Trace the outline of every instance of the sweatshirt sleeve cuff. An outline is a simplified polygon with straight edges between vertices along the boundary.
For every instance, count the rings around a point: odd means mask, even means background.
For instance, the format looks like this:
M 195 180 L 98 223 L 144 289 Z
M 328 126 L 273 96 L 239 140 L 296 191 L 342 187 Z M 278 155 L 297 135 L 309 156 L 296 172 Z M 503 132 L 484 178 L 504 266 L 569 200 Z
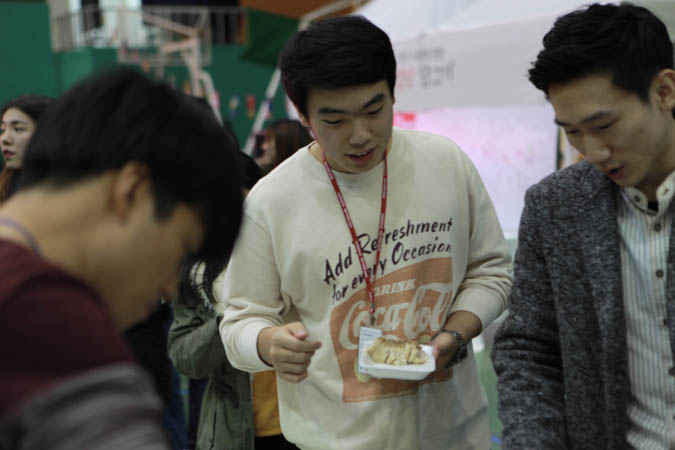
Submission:
M 489 289 L 483 288 L 478 286 L 474 286 L 469 289 L 466 289 L 457 296 L 455 303 L 451 309 L 451 313 L 457 311 L 467 311 L 473 313 L 480 319 L 483 330 L 498 317 L 503 312 L 505 304 L 497 294 Z
M 257 346 L 258 335 L 262 329 L 273 326 L 274 324 L 259 320 L 252 320 L 245 323 L 238 323 L 236 327 L 228 327 L 225 321 L 221 321 L 220 329 L 221 333 L 222 341 L 231 364 L 237 369 L 249 372 L 258 372 L 272 369 L 272 367 L 265 363 L 260 357 L 258 353 Z

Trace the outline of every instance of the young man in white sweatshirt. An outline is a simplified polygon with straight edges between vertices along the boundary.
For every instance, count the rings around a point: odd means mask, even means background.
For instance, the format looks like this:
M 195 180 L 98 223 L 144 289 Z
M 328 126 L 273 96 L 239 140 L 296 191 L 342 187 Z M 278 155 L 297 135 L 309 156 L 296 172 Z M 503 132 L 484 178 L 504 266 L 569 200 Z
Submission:
M 470 341 L 504 310 L 511 285 L 511 260 L 492 204 L 476 170 L 464 153 L 449 139 L 425 133 L 392 129 L 396 62 L 388 35 L 364 18 L 351 16 L 320 21 L 290 38 L 279 59 L 284 86 L 306 126 L 310 127 L 317 140 L 299 151 L 258 183 L 249 194 L 241 234 L 222 284 L 224 316 L 220 330 L 227 353 L 234 367 L 253 372 L 273 368 L 277 370 L 282 431 L 287 438 L 303 449 L 394 449 L 487 448 L 490 444 L 485 397 L 478 379 Z M 357 371 L 359 337 L 364 327 L 377 329 L 387 336 L 432 344 L 437 370 L 422 382 L 373 378 Z

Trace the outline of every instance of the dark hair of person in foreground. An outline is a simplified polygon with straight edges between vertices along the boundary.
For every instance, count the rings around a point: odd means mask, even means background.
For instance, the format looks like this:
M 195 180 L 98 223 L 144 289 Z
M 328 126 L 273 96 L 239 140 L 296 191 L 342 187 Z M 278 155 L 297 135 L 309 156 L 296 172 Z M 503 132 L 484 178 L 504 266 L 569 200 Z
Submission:
M 126 67 L 119 67 L 86 79 L 70 90 L 43 116 L 26 152 L 18 189 L 42 185 L 51 189 L 59 189 L 121 167 L 132 160 L 146 166 L 151 178 L 157 219 L 167 218 L 180 202 L 196 208 L 202 216 L 206 231 L 204 242 L 199 252 L 187 259 L 207 262 L 212 268 L 223 268 L 232 250 L 241 222 L 243 201 L 237 161 L 238 146 L 235 137 L 224 129 L 210 112 L 186 95 L 174 91 L 167 83 L 149 79 L 137 70 Z M 205 277 L 202 288 L 211 299 L 213 278 Z

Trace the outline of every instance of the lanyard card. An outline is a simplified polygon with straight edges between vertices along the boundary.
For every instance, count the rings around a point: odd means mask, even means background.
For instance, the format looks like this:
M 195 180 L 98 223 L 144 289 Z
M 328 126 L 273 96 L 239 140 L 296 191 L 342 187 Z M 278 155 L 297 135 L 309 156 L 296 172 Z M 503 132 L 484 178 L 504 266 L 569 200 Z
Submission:
M 359 332 L 359 340 L 358 363 L 358 372 L 368 375 L 367 369 L 361 365 L 362 358 L 362 353 L 365 352 L 365 345 L 372 342 L 382 335 L 382 330 L 377 328 L 368 327 L 362 326 Z

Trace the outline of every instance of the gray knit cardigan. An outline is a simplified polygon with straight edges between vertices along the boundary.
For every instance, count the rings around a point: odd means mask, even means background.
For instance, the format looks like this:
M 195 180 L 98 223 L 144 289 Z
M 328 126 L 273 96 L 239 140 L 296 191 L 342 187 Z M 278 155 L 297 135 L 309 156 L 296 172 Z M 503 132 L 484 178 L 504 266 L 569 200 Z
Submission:
M 499 411 L 504 427 L 502 441 L 503 449 L 605 449 L 618 450 L 626 448 L 627 406 L 630 396 L 627 360 L 627 350 L 617 223 L 617 185 L 585 161 L 549 176 L 528 190 L 519 232 L 519 245 L 515 261 L 515 280 L 511 294 L 510 313 L 495 337 L 493 360 L 498 377 Z M 671 350 L 675 355 L 675 227 L 671 229 L 667 269 L 667 305 Z M 672 203 L 668 214 L 674 214 Z

